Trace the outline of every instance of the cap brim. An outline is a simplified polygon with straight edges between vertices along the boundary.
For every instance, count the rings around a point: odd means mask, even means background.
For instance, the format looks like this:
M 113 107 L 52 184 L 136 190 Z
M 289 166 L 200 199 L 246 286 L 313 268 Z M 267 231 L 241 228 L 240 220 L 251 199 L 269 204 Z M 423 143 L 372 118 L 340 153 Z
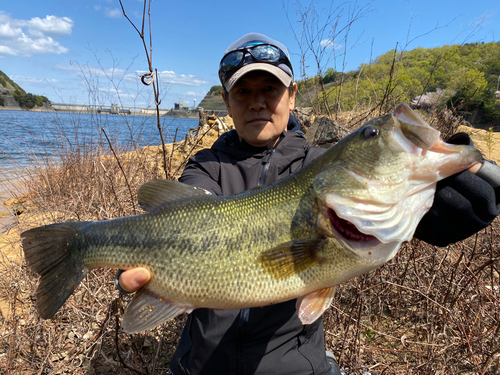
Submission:
M 259 70 L 268 72 L 272 74 L 278 78 L 286 87 L 289 87 L 292 81 L 292 77 L 280 68 L 276 66 L 266 63 L 253 63 L 244 66 L 236 71 L 228 80 L 224 82 L 224 86 L 229 92 L 239 79 L 244 75 L 249 72 Z

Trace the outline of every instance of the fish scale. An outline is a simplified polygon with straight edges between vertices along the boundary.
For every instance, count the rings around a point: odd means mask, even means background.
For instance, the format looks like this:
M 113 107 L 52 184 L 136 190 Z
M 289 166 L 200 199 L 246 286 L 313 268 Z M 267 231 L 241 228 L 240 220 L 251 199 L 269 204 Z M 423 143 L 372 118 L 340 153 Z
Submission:
M 42 318 L 51 318 L 72 293 L 89 269 L 104 267 L 127 269 L 145 266 L 151 273 L 151 280 L 134 296 L 123 317 L 123 328 L 131 333 L 149 329 L 180 314 L 197 308 L 236 309 L 262 306 L 299 298 L 298 316 L 305 325 L 316 320 L 330 304 L 335 285 L 382 265 L 394 256 L 402 243 L 411 239 L 420 219 L 431 206 L 437 180 L 466 169 L 483 158 L 481 154 L 471 146 L 448 145 L 439 140 L 439 133 L 428 125 L 406 105 L 400 105 L 395 112 L 369 121 L 301 170 L 274 184 L 229 197 L 210 196 L 198 189 L 174 181 L 156 180 L 147 183 L 139 189 L 138 202 L 149 214 L 98 222 L 79 222 L 59 223 L 32 229 L 22 233 L 23 248 L 28 265 L 41 276 L 37 294 L 37 308 Z

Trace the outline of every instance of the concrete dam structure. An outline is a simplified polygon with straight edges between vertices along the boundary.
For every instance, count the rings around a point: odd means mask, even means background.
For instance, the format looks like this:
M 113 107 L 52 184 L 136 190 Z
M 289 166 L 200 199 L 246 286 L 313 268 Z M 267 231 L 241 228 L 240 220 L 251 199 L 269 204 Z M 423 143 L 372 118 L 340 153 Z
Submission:
M 102 105 L 73 104 L 59 103 L 52 103 L 51 107 L 55 111 L 65 112 L 82 113 L 92 113 L 115 114 L 137 115 L 146 116 L 153 116 L 157 114 L 156 108 L 150 107 L 145 108 L 139 107 L 124 107 L 117 104 L 111 104 L 110 106 Z M 172 110 L 169 109 L 159 109 L 160 115 L 163 116 Z

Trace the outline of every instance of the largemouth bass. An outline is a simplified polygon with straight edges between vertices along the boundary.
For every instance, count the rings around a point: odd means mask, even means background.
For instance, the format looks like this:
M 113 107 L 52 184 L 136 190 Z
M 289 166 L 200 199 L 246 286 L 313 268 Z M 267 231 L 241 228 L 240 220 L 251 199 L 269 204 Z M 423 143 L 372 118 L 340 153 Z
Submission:
M 298 298 L 298 314 L 304 325 L 314 322 L 330 305 L 335 285 L 380 266 L 393 258 L 402 243 L 411 240 L 417 225 L 432 204 L 437 181 L 468 168 L 483 158 L 474 147 L 447 144 L 439 139 L 439 132 L 432 128 L 405 104 L 401 104 L 394 112 L 369 121 L 356 131 L 345 137 L 323 155 L 299 171 L 272 185 L 229 197 L 207 195 L 204 191 L 174 181 L 157 180 L 144 184 L 138 191 L 138 202 L 149 214 L 98 222 L 67 222 L 35 228 L 21 234 L 27 264 L 41 276 L 36 295 L 36 305 L 41 318 L 51 318 L 73 292 L 89 269 L 104 267 L 124 269 L 144 266 L 153 274 L 150 282 L 136 294 L 124 314 L 123 329 L 130 333 L 143 331 L 196 308 L 235 309 L 263 306 Z

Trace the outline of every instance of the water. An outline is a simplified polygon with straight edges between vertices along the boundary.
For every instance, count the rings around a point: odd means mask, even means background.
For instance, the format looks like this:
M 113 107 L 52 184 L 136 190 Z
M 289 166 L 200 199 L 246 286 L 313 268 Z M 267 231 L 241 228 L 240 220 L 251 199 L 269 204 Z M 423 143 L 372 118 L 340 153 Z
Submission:
M 129 150 L 146 146 L 161 144 L 156 117 L 133 116 L 102 114 L 87 114 L 21 111 L 8 111 L 0 110 L 0 235 L 15 223 L 15 219 L 3 202 L 9 198 L 16 189 L 17 179 L 26 168 L 32 168 L 42 164 L 45 158 L 54 158 L 57 163 L 60 147 L 71 148 L 75 151 L 82 150 L 90 143 L 94 145 L 98 143 L 104 145 L 105 149 L 109 150 L 103 128 L 115 147 Z M 162 117 L 160 121 L 165 142 L 172 143 L 178 126 L 176 141 L 182 140 L 189 129 L 198 127 L 199 119 L 173 118 Z
M 161 144 L 156 117 L 115 115 L 105 114 L 88 114 L 20 111 L 2 111 L 0 113 L 0 174 L 28 167 L 33 160 L 38 160 L 48 157 L 56 157 L 58 149 L 63 145 L 67 147 L 80 147 L 91 142 L 99 142 L 107 146 L 107 141 L 101 128 L 105 129 L 106 134 L 114 144 L 122 148 L 132 149 L 145 146 Z M 166 144 L 172 142 L 178 126 L 176 141 L 183 140 L 188 130 L 197 126 L 200 120 L 196 119 L 162 117 L 160 122 Z

